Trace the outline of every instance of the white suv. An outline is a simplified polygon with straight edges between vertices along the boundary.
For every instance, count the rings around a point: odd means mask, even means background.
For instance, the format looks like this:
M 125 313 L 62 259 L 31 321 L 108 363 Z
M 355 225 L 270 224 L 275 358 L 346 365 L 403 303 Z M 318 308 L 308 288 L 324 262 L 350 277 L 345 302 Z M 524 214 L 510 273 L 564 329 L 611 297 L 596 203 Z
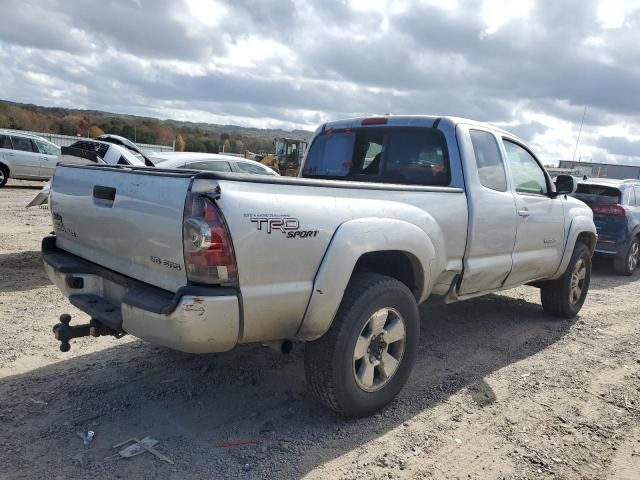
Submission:
M 10 131 L 0 130 L 0 188 L 4 186 L 9 178 L 32 180 L 49 180 L 52 176 L 60 155 L 60 148 L 52 143 L 38 136 Z

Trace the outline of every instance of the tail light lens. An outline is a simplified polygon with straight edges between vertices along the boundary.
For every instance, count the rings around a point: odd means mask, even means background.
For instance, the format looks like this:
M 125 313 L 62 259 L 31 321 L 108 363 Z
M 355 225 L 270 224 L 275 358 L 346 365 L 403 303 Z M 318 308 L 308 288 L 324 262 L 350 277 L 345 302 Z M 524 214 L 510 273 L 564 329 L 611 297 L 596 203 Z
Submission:
M 234 252 L 227 225 L 222 214 L 213 201 L 203 196 L 191 193 L 188 197 L 185 206 L 183 225 L 183 248 L 188 280 L 192 282 L 223 285 L 237 285 L 237 269 Z
M 620 205 L 616 204 L 605 204 L 603 205 L 592 205 L 592 209 L 594 213 L 612 216 L 619 216 L 624 217 L 627 213 L 624 207 Z

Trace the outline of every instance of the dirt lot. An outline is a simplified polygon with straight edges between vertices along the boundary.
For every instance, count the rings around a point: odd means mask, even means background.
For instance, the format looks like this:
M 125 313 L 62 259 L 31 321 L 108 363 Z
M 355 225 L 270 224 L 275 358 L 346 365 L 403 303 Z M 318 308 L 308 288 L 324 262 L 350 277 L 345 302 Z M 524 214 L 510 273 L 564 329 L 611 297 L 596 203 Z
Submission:
M 628 279 L 615 276 L 598 261 L 586 306 L 576 321 L 558 321 L 542 314 L 536 289 L 526 287 L 450 306 L 434 302 L 421 306 L 423 321 L 417 366 L 402 395 L 383 412 L 365 420 L 346 421 L 321 408 L 306 395 L 300 344 L 291 356 L 282 356 L 262 346 L 245 346 L 226 354 L 193 356 L 155 347 L 132 338 L 78 339 L 67 354 L 59 352 L 50 330 L 61 313 L 70 312 L 78 324 L 88 319 L 69 305 L 43 274 L 39 252 L 40 239 L 51 230 L 48 210 L 22 208 L 39 190 L 40 184 L 12 181 L 0 193 L 0 479 L 107 479 L 286 478 L 601 478 L 639 479 L 640 471 L 640 273 Z M 129 438 L 148 435 L 160 441 L 157 448 L 176 463 L 171 466 L 148 454 L 125 460 L 115 458 L 111 446 Z M 95 440 L 86 447 L 76 433 L 94 429 Z M 246 443 L 230 446 L 224 442 Z

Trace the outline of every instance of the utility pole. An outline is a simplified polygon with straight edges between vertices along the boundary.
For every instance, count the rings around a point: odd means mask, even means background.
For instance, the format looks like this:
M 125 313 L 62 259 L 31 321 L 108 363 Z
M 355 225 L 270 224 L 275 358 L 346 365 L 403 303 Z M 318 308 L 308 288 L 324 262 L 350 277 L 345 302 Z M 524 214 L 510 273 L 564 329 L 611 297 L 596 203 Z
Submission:
M 575 158 L 577 151 L 584 122 L 585 116 L 586 116 L 587 106 L 585 105 L 581 122 L 579 129 L 579 130 L 575 147 L 573 156 L 572 161 L 575 161 Z

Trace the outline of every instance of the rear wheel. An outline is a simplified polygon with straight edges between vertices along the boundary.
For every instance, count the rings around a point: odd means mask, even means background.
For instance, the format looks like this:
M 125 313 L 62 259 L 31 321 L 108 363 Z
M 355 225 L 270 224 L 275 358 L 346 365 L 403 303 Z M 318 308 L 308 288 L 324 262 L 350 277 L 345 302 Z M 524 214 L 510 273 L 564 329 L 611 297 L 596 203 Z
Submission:
M 629 276 L 633 274 L 638 265 L 640 257 L 640 243 L 637 238 L 634 238 L 629 247 L 625 255 L 621 257 L 616 257 L 613 264 L 615 273 L 622 275 Z
M 9 178 L 9 170 L 4 165 L 0 165 L 0 188 L 4 187 L 7 182 Z
M 541 299 L 543 308 L 545 312 L 551 315 L 566 318 L 572 318 L 579 312 L 586 298 L 590 282 L 591 268 L 591 252 L 585 244 L 578 242 L 575 247 L 569 264 L 564 274 L 559 279 L 543 283 L 541 287 Z
M 404 284 L 392 278 L 380 274 L 367 273 L 354 275 L 348 286 L 331 328 L 319 339 L 305 345 L 305 372 L 311 392 L 327 407 L 344 416 L 359 417 L 370 415 L 390 403 L 406 383 L 414 363 L 419 337 L 419 314 L 414 296 Z

